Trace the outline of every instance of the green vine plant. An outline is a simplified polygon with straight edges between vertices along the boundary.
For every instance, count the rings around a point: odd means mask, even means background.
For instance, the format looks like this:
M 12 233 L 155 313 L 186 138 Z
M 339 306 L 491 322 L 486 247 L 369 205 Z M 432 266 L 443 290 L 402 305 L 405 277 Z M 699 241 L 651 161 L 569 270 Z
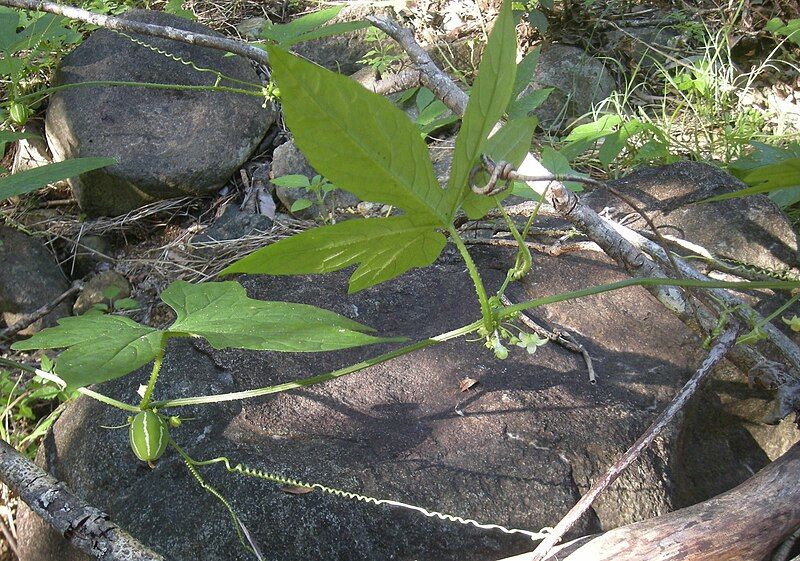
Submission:
M 502 295 L 509 284 L 523 278 L 531 269 L 532 257 L 524 241 L 536 212 L 521 231 L 503 210 L 502 200 L 513 191 L 510 184 L 497 194 L 477 194 L 471 184 L 491 179 L 478 166 L 486 157 L 518 166 L 528 151 L 536 121 L 523 112 L 491 134 L 519 92 L 516 76 L 516 36 L 510 1 L 505 1 L 490 36 L 457 138 L 449 180 L 445 189 L 438 184 L 426 145 L 417 126 L 388 100 L 368 91 L 349 78 L 328 71 L 287 52 L 281 45 L 313 32 L 296 25 L 268 46 L 272 75 L 288 126 L 297 144 L 322 176 L 363 200 L 390 205 L 402 213 L 387 217 L 354 219 L 311 229 L 260 249 L 223 270 L 222 276 L 238 273 L 284 275 L 327 273 L 355 265 L 348 284 L 351 294 L 435 262 L 450 239 L 464 260 L 480 304 L 481 316 L 469 324 L 430 338 L 406 343 L 387 352 L 340 369 L 277 385 L 230 393 L 153 400 L 168 342 L 174 338 L 203 338 L 215 349 L 231 348 L 293 352 L 322 352 L 381 343 L 401 343 L 401 339 L 380 337 L 372 329 L 336 313 L 305 304 L 249 299 L 240 283 L 227 281 L 192 284 L 176 281 L 162 291 L 161 300 L 175 311 L 176 319 L 167 329 L 156 329 L 116 314 L 91 314 L 60 319 L 58 324 L 11 346 L 18 351 L 62 349 L 51 369 L 38 369 L 35 374 L 68 392 L 74 391 L 130 413 L 129 429 L 132 457 L 153 465 L 171 446 L 203 489 L 213 494 L 227 507 L 240 540 L 259 557 L 258 547 L 223 495 L 204 481 L 200 469 L 220 463 L 227 471 L 292 486 L 304 492 L 316 490 L 344 498 L 407 509 L 453 522 L 541 538 L 547 533 L 519 530 L 325 486 L 321 483 L 300 481 L 236 463 L 226 458 L 194 460 L 180 447 L 180 407 L 252 398 L 322 383 L 449 340 L 475 335 L 500 360 L 512 351 L 533 353 L 544 341 L 513 322 L 521 312 L 541 306 L 636 285 L 669 285 L 693 287 L 790 289 L 800 287 L 798 280 L 772 280 L 746 283 L 657 278 L 631 279 L 504 306 Z M 454 223 L 458 212 L 478 220 L 496 208 L 519 244 L 517 258 L 497 293 L 490 295 Z M 121 402 L 87 387 L 124 376 L 152 363 L 151 374 L 138 403 Z M 274 25 L 268 33 L 278 38 Z

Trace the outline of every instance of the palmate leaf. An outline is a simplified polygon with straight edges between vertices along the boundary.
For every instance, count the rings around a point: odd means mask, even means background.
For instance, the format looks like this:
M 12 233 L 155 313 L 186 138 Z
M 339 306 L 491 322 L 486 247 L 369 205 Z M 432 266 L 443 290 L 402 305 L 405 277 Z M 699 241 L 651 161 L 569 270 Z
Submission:
M 397 206 L 410 214 L 440 225 L 448 225 L 452 217 L 452 210 L 443 203 L 444 193 L 437 182 L 427 149 L 416 128 L 406 115 L 384 98 L 367 90 L 351 79 L 331 72 L 275 47 L 268 47 L 273 77 L 279 88 L 285 117 L 297 145 L 318 172 L 340 188 L 350 191 L 361 199 Z
M 240 272 L 265 273 L 278 275 L 328 273 L 357 263 L 361 264 L 350 278 L 349 292 L 352 293 L 398 276 L 412 268 L 427 266 L 437 259 L 446 243 L 445 237 L 434 229 L 434 224 L 428 223 L 416 224 L 411 217 L 402 217 L 358 219 L 312 229 L 272 244 L 253 253 L 222 271 L 222 275 Z
M 215 348 L 239 348 L 255 350 L 269 350 L 289 352 L 311 352 L 335 350 L 368 344 L 399 340 L 381 338 L 366 334 L 371 328 L 330 311 L 304 304 L 255 300 L 247 297 L 244 287 L 235 282 L 218 282 L 199 284 L 176 281 L 161 293 L 161 299 L 176 311 L 177 319 L 167 332 L 203 337 Z
M 447 190 L 447 201 L 450 217 L 454 213 L 466 192 L 469 174 L 478 161 L 489 133 L 504 113 L 514 88 L 516 67 L 516 40 L 515 27 L 510 1 L 504 1 L 491 33 L 478 70 L 478 75 L 472 88 L 469 100 L 456 141 L 454 155 Z
M 58 320 L 58 326 L 45 329 L 26 340 L 17 342 L 12 345 L 13 350 L 68 348 L 58 356 L 57 372 L 67 383 L 70 388 L 76 388 L 121 377 L 149 363 L 157 355 L 163 333 L 122 316 L 93 314 L 75 317 L 67 317 Z
M 95 314 L 63 318 L 58 321 L 58 326 L 45 329 L 26 340 L 12 344 L 14 350 L 66 348 L 57 358 L 56 371 L 72 389 L 119 378 L 151 362 L 159 352 L 165 337 L 204 337 L 215 348 L 237 348 L 294 352 L 328 351 L 375 343 L 400 341 L 404 339 L 378 337 L 368 334 L 372 329 L 338 314 L 309 305 L 249 299 L 243 287 L 236 282 L 220 282 L 195 285 L 179 281 L 170 285 L 161 295 L 162 300 L 176 311 L 177 319 L 168 330 L 159 330 L 143 325 L 123 316 Z
M 365 200 L 393 205 L 405 211 L 406 216 L 383 219 L 356 220 L 316 229 L 278 242 L 228 267 L 222 273 L 306 274 L 334 271 L 355 264 L 359 265 L 350 279 L 349 290 L 354 292 L 398 276 L 411 268 L 429 265 L 439 256 L 446 240 L 436 229 L 451 227 L 453 217 L 462 200 L 470 170 L 487 144 L 487 136 L 506 108 L 514 86 L 516 40 L 510 3 L 506 1 L 492 31 L 458 138 L 449 188 L 442 190 L 436 180 L 427 147 L 406 115 L 382 97 L 368 91 L 353 81 L 320 68 L 274 47 L 269 48 L 274 79 L 280 90 L 286 120 L 298 146 L 317 170 L 335 184 Z M 523 144 L 527 152 L 529 121 L 522 125 L 515 123 L 496 137 L 507 145 L 500 150 L 503 154 Z M 422 90 L 416 100 L 423 106 L 431 105 L 432 95 Z M 508 137 L 514 131 L 524 133 L 522 139 Z
M 77 158 L 46 165 L 14 174 L 0 179 L 0 201 L 9 197 L 30 192 L 47 185 L 61 180 L 80 175 L 80 174 L 117 163 L 114 158 L 93 158 Z

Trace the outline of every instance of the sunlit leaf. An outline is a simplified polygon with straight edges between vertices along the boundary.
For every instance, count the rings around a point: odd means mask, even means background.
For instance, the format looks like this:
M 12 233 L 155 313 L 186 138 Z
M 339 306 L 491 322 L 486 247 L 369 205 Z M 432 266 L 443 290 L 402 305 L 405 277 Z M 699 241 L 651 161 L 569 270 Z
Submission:
M 14 174 L 0 179 L 0 200 L 13 196 L 30 192 L 50 184 L 90 171 L 118 163 L 112 158 L 77 158 L 46 165 Z
M 277 275 L 310 274 L 331 272 L 359 263 L 350 280 L 349 289 L 351 293 L 385 281 L 400 275 L 412 268 L 428 266 L 438 257 L 446 243 L 444 236 L 436 231 L 432 223 L 417 224 L 409 216 L 350 220 L 333 225 L 318 227 L 279 241 L 253 253 L 222 271 L 222 275 L 233 273 L 263 273 Z
M 444 192 L 437 182 L 427 149 L 416 128 L 406 115 L 384 98 L 367 90 L 349 78 L 328 71 L 274 47 L 268 47 L 274 77 L 280 91 L 285 118 L 297 145 L 315 169 L 338 187 L 352 192 L 362 200 L 394 205 L 411 214 L 428 217 L 441 225 L 449 223 L 451 215 L 443 203 Z
M 161 293 L 161 299 L 176 311 L 177 319 L 167 332 L 203 337 L 215 348 L 237 348 L 294 352 L 330 351 L 392 340 L 380 338 L 365 334 L 370 328 L 333 312 L 305 304 L 256 300 L 247 297 L 245 289 L 237 282 L 215 282 L 198 284 L 176 281 Z
M 89 314 L 84 316 L 60 318 L 57 326 L 42 330 L 26 340 L 14 343 L 11 348 L 18 350 L 65 348 L 56 361 L 56 372 L 73 388 L 81 387 L 114 379 L 125 375 L 150 362 L 157 354 L 162 336 L 162 332 L 122 316 L 98 314 Z
M 750 187 L 733 192 L 720 195 L 707 199 L 701 202 L 711 202 L 765 193 L 771 193 L 800 186 L 800 158 L 793 158 L 758 168 L 746 175 L 743 179 Z
M 452 166 L 448 183 L 447 198 L 449 209 L 448 216 L 452 216 L 468 190 L 467 182 L 470 172 L 477 163 L 489 134 L 506 109 L 514 87 L 516 67 L 516 35 L 510 0 L 505 0 L 497 17 L 479 66 L 478 74 L 471 91 L 469 100 L 456 141 Z

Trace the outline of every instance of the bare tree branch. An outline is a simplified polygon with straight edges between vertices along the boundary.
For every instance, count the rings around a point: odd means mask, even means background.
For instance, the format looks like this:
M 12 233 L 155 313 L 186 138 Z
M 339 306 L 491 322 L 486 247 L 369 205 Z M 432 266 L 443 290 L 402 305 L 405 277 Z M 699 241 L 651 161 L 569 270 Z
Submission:
M 546 561 L 735 561 L 764 559 L 800 525 L 800 487 L 797 483 L 800 472 L 800 442 L 780 458 L 737 487 L 705 502 L 658 517 L 614 529 L 598 536 L 585 537 L 555 548 Z M 524 553 L 501 561 L 530 561 L 531 553 Z
M 266 51 L 241 41 L 218 36 L 195 33 L 171 27 L 144 23 L 113 16 L 98 14 L 79 8 L 46 1 L 30 0 L 0 0 L 0 5 L 30 10 L 47 12 L 109 29 L 174 40 L 180 42 L 238 54 L 266 66 L 269 62 Z
M 83 283 L 77 280 L 70 288 L 55 299 L 41 307 L 33 312 L 22 317 L 16 322 L 0 331 L 0 342 L 15 335 L 51 312 L 60 304 L 65 300 L 83 289 Z
M 541 561 L 591 506 L 600 494 L 608 488 L 641 454 L 669 424 L 678 412 L 685 406 L 714 368 L 727 354 L 736 343 L 738 325 L 722 333 L 700 367 L 654 422 L 635 442 L 578 501 L 547 536 L 524 561 Z
M 164 561 L 163 557 L 147 548 L 111 521 L 107 515 L 78 498 L 61 483 L 3 441 L 0 441 L 0 480 L 5 484 L 40 517 L 57 531 L 72 545 L 95 558 L 105 561 Z

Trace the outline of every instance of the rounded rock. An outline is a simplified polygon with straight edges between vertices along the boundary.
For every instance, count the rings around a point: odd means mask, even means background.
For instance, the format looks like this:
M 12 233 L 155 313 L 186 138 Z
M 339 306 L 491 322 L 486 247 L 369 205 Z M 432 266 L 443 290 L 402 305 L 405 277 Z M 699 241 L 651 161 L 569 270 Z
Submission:
M 47 138 L 56 161 L 79 157 L 114 157 L 119 163 L 71 179 L 70 184 L 84 212 L 90 215 L 119 215 L 153 201 L 189 194 L 211 193 L 222 186 L 253 152 L 275 118 L 276 112 L 272 104 L 263 109 L 264 98 L 221 91 L 195 91 L 146 87 L 100 86 L 67 88 L 52 95 L 46 118 Z M 201 86 L 214 86 L 219 72 L 224 75 L 219 85 L 242 89 L 248 87 L 227 77 L 252 84 L 255 91 L 261 86 L 259 77 L 248 60 L 227 56 L 224 52 L 158 38 L 98 30 L 63 60 L 56 73 L 55 86 L 91 81 L 109 81 Z M 211 29 L 176 16 L 144 10 L 131 10 L 121 17 L 133 21 L 170 26 L 196 33 L 215 34 Z

